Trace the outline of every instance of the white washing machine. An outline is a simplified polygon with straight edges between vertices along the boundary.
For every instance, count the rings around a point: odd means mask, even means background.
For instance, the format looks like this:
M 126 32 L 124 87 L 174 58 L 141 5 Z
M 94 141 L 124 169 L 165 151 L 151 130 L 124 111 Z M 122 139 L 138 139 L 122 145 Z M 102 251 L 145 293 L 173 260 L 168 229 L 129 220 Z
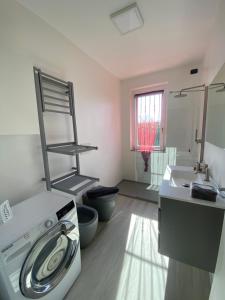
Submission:
M 81 269 L 80 249 L 79 240 L 78 222 L 75 202 L 70 197 L 66 197 L 52 192 L 43 192 L 12 207 L 14 217 L 7 223 L 0 226 L 0 300 L 20 300 L 41 298 L 43 300 L 62 300 L 79 274 Z

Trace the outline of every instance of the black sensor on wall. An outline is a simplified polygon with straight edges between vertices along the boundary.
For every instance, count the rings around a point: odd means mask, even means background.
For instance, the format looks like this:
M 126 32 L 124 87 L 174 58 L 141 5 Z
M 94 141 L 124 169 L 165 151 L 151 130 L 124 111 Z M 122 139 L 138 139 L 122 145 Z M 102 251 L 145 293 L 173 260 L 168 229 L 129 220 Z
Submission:
M 191 69 L 190 72 L 191 75 L 196 74 L 198 73 L 198 69 L 196 67 L 195 69 Z

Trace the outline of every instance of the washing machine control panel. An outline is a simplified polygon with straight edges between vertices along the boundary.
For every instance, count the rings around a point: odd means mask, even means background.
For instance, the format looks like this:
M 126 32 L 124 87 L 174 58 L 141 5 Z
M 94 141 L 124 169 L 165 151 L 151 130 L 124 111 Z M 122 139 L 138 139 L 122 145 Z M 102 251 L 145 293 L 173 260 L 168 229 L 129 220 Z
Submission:
M 75 204 L 73 200 L 71 201 L 66 205 L 58 211 L 56 213 L 58 220 L 62 219 L 65 215 L 67 215 L 74 207 L 75 209 Z

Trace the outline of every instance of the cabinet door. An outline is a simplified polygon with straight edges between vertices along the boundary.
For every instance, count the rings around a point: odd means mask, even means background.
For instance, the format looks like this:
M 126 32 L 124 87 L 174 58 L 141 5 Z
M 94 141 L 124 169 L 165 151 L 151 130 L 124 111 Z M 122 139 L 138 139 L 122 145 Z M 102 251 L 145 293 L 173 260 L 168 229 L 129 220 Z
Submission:
M 164 255 L 168 256 L 184 263 L 192 265 L 210 272 L 214 272 L 216 264 L 222 228 L 224 213 L 223 209 L 214 208 L 207 206 L 189 203 L 181 201 L 161 198 L 161 204 L 159 216 L 159 252 Z

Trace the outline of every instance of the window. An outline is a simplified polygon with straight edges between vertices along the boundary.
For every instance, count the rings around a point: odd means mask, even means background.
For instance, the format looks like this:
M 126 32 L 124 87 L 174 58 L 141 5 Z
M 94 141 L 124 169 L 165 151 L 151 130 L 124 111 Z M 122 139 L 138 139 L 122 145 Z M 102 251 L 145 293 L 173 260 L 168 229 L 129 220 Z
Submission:
M 150 152 L 160 150 L 164 150 L 165 114 L 165 109 L 164 90 L 158 90 L 134 95 L 134 101 L 132 117 L 132 122 L 131 126 L 132 130 L 131 141 L 131 149 L 134 150 L 144 152 Z

